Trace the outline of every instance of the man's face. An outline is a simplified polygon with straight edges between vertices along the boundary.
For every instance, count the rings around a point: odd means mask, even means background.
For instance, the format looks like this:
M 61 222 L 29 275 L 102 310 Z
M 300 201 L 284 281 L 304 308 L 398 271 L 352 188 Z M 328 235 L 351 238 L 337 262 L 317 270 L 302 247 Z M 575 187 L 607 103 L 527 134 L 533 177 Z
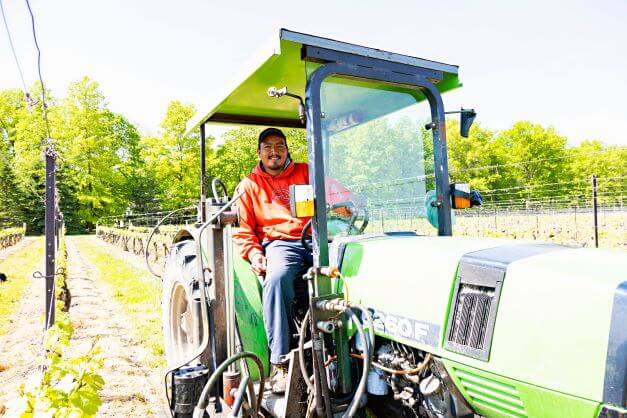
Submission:
M 274 174 L 273 172 L 279 172 L 284 168 L 288 153 L 287 147 L 285 141 L 281 136 L 271 135 L 264 139 L 259 148 L 258 153 L 260 159 L 266 169 L 270 174 Z

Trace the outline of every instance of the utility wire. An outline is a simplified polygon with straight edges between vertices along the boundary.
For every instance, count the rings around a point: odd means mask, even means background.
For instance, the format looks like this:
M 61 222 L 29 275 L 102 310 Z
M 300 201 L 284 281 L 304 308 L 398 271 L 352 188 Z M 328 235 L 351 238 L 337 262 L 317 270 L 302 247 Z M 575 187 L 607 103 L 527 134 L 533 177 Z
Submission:
M 563 195 L 559 196 L 555 196 L 543 198 L 525 199 L 514 199 L 498 201 L 487 203 L 478 208 L 479 210 L 486 207 L 503 206 L 507 207 L 507 206 L 523 204 L 532 204 L 536 202 L 547 202 L 580 201 L 592 201 L 593 197 L 583 196 L 576 196 Z M 627 195 L 608 193 L 606 194 L 597 194 L 598 198 L 605 197 L 607 201 L 608 199 L 617 201 L 620 200 Z
M 457 173 L 487 169 L 499 168 L 500 167 L 517 166 L 530 164 L 538 162 L 553 161 L 561 160 L 575 157 L 581 155 L 580 153 L 573 153 L 573 154 L 560 157 L 549 158 L 545 158 L 525 161 L 513 163 L 499 164 L 489 165 L 477 167 L 472 167 L 463 169 L 455 170 L 451 170 L 450 173 L 451 175 Z M 584 154 L 588 156 L 592 155 L 596 155 L 604 153 L 611 151 L 615 152 L 615 149 L 607 149 L 605 150 L 598 151 L 586 153 Z
M 5 12 L 3 6 L 2 0 L 0 0 L 0 11 L 2 15 L 3 20 L 9 42 L 11 49 L 21 80 L 24 92 L 28 100 L 30 96 L 26 84 L 21 66 L 17 55 L 15 50 L 10 31 L 8 25 Z
M 574 181 L 559 182 L 549 183 L 545 183 L 533 185 L 515 186 L 503 188 L 492 189 L 484 190 L 480 190 L 481 193 L 484 193 L 500 191 L 506 191 L 519 189 L 523 189 L 539 187 L 547 186 L 560 185 L 566 185 L 574 183 L 580 183 L 584 182 L 589 183 L 589 180 L 572 180 Z
M 550 195 L 559 192 L 563 192 L 571 194 L 587 192 L 591 192 L 592 186 L 588 184 L 583 184 L 583 185 L 567 189 L 558 187 L 554 187 L 529 190 L 523 189 L 507 192 L 484 192 L 480 190 L 479 191 L 485 199 L 483 200 L 494 199 L 510 195 L 516 196 L 529 195 L 531 196 L 536 195 Z M 617 184 L 602 184 L 601 186 L 597 186 L 597 191 L 605 191 L 609 190 L 618 191 L 627 188 L 625 185 Z
M 47 105 L 45 100 L 45 96 L 46 92 L 41 71 L 41 52 L 38 44 L 35 26 L 35 21 L 33 12 L 30 5 L 29 0 L 25 0 L 27 5 L 28 10 L 31 17 L 31 24 L 33 37 L 34 41 L 37 51 L 37 63 L 39 79 L 41 85 L 42 93 L 41 91 L 42 111 L 43 119 L 44 119 L 48 136 L 48 141 L 51 141 L 52 139 L 50 128 L 47 116 Z

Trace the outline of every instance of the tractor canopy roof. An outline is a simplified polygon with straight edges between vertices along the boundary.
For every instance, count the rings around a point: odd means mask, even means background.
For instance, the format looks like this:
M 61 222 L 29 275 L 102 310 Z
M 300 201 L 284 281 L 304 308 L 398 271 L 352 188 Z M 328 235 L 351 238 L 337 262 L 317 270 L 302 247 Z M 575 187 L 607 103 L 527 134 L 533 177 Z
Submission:
M 198 114 L 188 125 L 188 131 L 194 131 L 203 123 L 243 124 L 264 126 L 303 127 L 299 119 L 297 102 L 288 98 L 280 100 L 267 94 L 268 88 L 273 85 L 278 88 L 287 87 L 289 92 L 304 97 L 308 76 L 323 63 L 330 60 L 304 58 L 306 48 L 310 47 L 336 54 L 339 62 L 344 57 L 352 57 L 364 63 L 392 63 L 397 70 L 423 70 L 429 80 L 435 84 L 441 93 L 461 86 L 458 77 L 458 70 L 457 66 L 338 41 L 334 40 L 281 29 L 278 45 L 263 51 L 254 62 L 254 66 L 246 68 L 243 75 L 233 83 L 224 85 L 227 90 L 210 95 L 210 109 L 208 113 Z M 369 120 L 402 108 L 410 103 L 389 102 L 387 106 L 384 93 L 377 102 L 377 114 L 366 115 Z M 388 84 L 380 83 L 382 93 L 389 91 L 400 91 L 409 92 L 413 97 L 412 102 L 423 100 L 424 96 L 418 91 Z M 336 98 L 340 107 L 345 106 L 347 101 L 356 102 L 365 98 L 343 95 Z M 364 81 L 334 78 L 333 82 L 352 85 L 360 85 Z M 370 95 L 367 100 L 377 100 L 375 96 Z

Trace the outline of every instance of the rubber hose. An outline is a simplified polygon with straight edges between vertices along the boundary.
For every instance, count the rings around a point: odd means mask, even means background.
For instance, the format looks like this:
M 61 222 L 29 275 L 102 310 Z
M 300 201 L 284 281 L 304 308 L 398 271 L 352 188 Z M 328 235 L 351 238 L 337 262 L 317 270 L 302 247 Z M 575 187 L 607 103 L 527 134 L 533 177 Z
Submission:
M 364 363 L 361 377 L 355 395 L 343 417 L 344 418 L 352 418 L 358 410 L 361 398 L 365 392 L 370 362 L 370 350 L 366 350 L 363 362 Z M 350 308 L 347 308 L 343 311 L 348 314 L 355 325 L 360 336 L 365 343 L 367 341 L 363 327 L 359 319 L 356 315 Z
M 298 349 L 300 370 L 303 378 L 304 379 L 310 393 L 316 394 L 316 389 L 311 382 L 311 379 L 307 372 L 305 365 L 304 344 L 307 326 L 310 320 L 310 311 L 308 310 L 302 322 L 299 333 L 299 340 Z M 324 369 L 324 363 L 320 357 L 317 354 L 314 363 L 314 379 L 322 379 L 321 373 L 326 373 L 320 369 Z M 326 391 L 325 389 L 323 393 L 327 417 L 332 410 L 331 407 L 331 401 L 328 389 L 325 382 Z
M 366 318 L 368 328 L 369 332 L 369 338 L 370 342 L 369 347 L 370 357 L 372 358 L 374 354 L 375 336 L 373 325 L 373 319 L 371 314 L 369 310 L 361 305 L 357 304 L 349 303 L 349 306 L 355 308 L 359 309 Z
M 214 386 L 222 374 L 232 363 L 245 358 L 251 358 L 255 363 L 258 369 L 260 376 L 260 381 L 259 392 L 257 401 L 257 405 L 255 409 L 255 416 L 257 416 L 259 411 L 259 406 L 261 405 L 263 397 L 263 390 L 265 383 L 265 374 L 263 365 L 257 355 L 251 352 L 244 351 L 236 354 L 227 359 L 214 371 L 206 385 L 204 387 L 193 414 L 194 418 L 202 418 L 207 405 L 206 399 L 213 386 Z
M 211 185 L 212 191 L 214 199 L 218 202 L 222 201 L 218 193 L 217 187 L 219 186 L 221 187 L 223 192 L 224 192 L 224 201 L 228 201 L 228 194 L 227 189 L 225 185 L 219 178 L 216 177 L 212 180 Z
M 308 310 L 305 315 L 301 324 L 299 335 L 298 349 L 300 370 L 304 380 L 308 388 L 309 392 L 314 393 L 315 389 L 313 384 L 311 382 L 306 369 L 305 362 L 304 349 L 305 337 L 308 323 L 310 319 L 310 310 Z
M 313 373 L 314 381 L 314 389 L 315 407 L 317 416 L 320 417 L 324 416 L 324 407 L 322 397 L 320 381 L 320 375 L 319 370 L 316 363 L 317 359 L 316 355 L 312 352 Z
M 316 358 L 316 366 L 318 370 L 318 375 L 320 379 L 320 385 L 322 389 L 322 394 L 324 402 L 325 413 L 327 418 L 332 418 L 332 409 L 331 404 L 330 393 L 326 376 L 326 371 L 324 366 L 324 362 L 322 356 L 322 350 L 314 350 Z
M 174 214 L 181 211 L 190 209 L 196 206 L 187 206 L 189 207 L 180 208 L 173 211 L 169 213 L 157 223 L 158 224 L 154 227 L 149 235 L 146 245 L 145 255 L 145 259 L 148 270 L 156 277 L 161 278 L 161 276 L 154 271 L 150 265 L 149 258 L 149 253 L 150 255 L 149 249 L 150 243 L 155 233 L 162 224 L 170 217 Z
M 307 385 L 308 391 L 312 393 L 315 390 L 313 385 L 311 382 L 311 376 L 307 376 L 307 371 L 305 366 L 304 347 L 304 341 L 306 333 L 306 329 L 309 319 L 309 311 L 307 311 L 300 328 L 299 337 L 298 353 L 299 357 L 299 363 L 301 374 Z M 337 404 L 341 404 L 346 402 L 353 397 L 355 392 L 353 392 L 339 398 L 331 398 L 331 402 Z M 361 356 L 357 359 L 362 360 Z

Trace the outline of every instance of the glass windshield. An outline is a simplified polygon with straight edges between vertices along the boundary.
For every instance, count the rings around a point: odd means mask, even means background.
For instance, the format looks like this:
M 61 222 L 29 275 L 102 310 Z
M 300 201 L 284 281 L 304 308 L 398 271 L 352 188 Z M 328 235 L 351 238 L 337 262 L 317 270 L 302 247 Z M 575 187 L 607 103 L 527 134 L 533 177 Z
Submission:
M 360 80 L 331 77 L 322 84 L 321 98 L 326 197 L 329 206 L 328 219 L 329 239 L 339 235 L 416 230 L 437 232 L 434 228 L 426 227 L 427 210 L 424 203 L 434 195 L 435 183 L 432 134 L 424 126 L 431 121 L 430 105 L 420 90 L 411 90 Z

